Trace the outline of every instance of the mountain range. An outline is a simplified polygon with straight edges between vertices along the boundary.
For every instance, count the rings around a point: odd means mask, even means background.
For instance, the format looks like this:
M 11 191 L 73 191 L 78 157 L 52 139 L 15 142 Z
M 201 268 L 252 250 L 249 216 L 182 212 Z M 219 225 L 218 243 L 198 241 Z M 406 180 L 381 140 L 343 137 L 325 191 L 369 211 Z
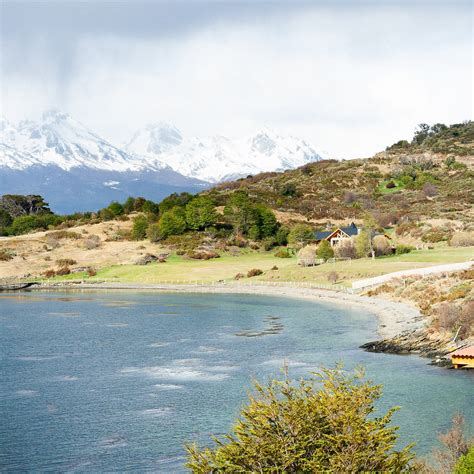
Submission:
M 114 145 L 68 115 L 58 110 L 51 110 L 44 113 L 39 121 L 24 120 L 15 125 L 4 119 L 0 119 L 0 194 L 15 193 L 42 194 L 56 212 L 70 212 L 74 210 L 93 210 L 104 206 L 112 200 L 122 200 L 130 195 L 141 195 L 150 199 L 159 200 L 173 192 L 196 192 L 215 183 L 265 171 L 279 171 L 294 168 L 322 158 L 306 141 L 290 136 L 284 136 L 266 128 L 247 138 L 233 140 L 223 136 L 216 136 L 205 138 L 187 138 L 173 125 L 165 123 L 152 124 L 138 130 L 124 146 Z

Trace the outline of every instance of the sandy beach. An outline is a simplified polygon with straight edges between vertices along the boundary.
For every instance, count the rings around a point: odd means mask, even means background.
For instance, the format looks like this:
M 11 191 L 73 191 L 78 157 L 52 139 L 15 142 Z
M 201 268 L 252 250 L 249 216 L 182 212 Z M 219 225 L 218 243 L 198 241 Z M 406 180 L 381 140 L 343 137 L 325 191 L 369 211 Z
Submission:
M 378 333 L 381 338 L 391 338 L 404 331 L 423 327 L 423 321 L 419 311 L 415 306 L 406 303 L 396 302 L 377 297 L 369 297 L 335 291 L 311 288 L 284 286 L 216 284 L 217 285 L 161 284 L 128 284 L 124 283 L 68 284 L 55 284 L 41 285 L 33 288 L 40 290 L 52 289 L 57 290 L 99 290 L 103 291 L 110 290 L 116 291 L 125 290 L 196 293 L 227 293 L 264 295 L 311 300 L 317 302 L 324 302 L 346 307 L 355 307 L 366 310 L 374 314 L 378 319 Z

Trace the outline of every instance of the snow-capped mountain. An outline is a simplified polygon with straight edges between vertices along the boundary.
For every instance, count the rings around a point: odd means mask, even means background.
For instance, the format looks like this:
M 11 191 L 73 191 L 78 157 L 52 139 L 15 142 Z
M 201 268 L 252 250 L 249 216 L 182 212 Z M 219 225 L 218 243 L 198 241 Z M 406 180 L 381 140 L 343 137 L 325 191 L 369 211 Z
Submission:
M 77 167 L 114 171 L 140 170 L 146 168 L 161 169 L 167 166 L 157 164 L 154 168 L 147 164 L 145 158 L 133 157 L 90 130 L 68 115 L 57 110 L 51 110 L 44 113 L 41 121 L 37 122 L 26 120 L 19 123 L 16 127 L 4 119 L 0 123 L 0 140 L 2 144 L 10 147 L 10 153 L 1 157 L 0 165 L 16 169 L 24 169 L 33 165 L 47 166 L 52 165 L 67 171 Z M 16 155 L 11 152 L 12 148 L 17 151 Z
M 106 205 L 113 199 L 123 199 L 130 195 L 141 195 L 148 198 L 158 200 L 173 192 L 189 191 L 196 192 L 213 183 L 266 171 L 278 171 L 293 168 L 321 159 L 320 155 L 304 141 L 294 137 L 281 135 L 269 129 L 264 129 L 250 137 L 235 140 L 220 136 L 204 138 L 185 138 L 177 128 L 167 123 L 152 124 L 137 132 L 125 147 L 119 147 L 95 133 L 68 115 L 58 110 L 50 110 L 38 121 L 25 120 L 16 125 L 9 122 L 5 118 L 0 119 L 0 193 L 34 193 L 43 194 L 55 210 L 62 212 L 74 210 L 89 210 Z
M 130 154 L 96 134 L 66 114 L 56 110 L 44 113 L 39 122 L 23 121 L 16 126 L 4 119 L 0 119 L 0 194 L 42 194 L 56 212 L 68 212 L 97 209 L 106 205 L 112 200 L 122 200 L 131 195 L 138 195 L 159 201 L 173 192 L 198 192 L 209 184 L 182 175 L 156 160 L 151 160 L 146 157 Z
M 169 124 L 149 125 L 136 133 L 125 148 L 127 152 L 148 157 L 155 166 L 159 163 L 169 166 L 176 171 L 186 176 L 210 182 L 216 182 L 266 171 L 280 171 L 301 166 L 307 163 L 320 160 L 321 156 L 306 142 L 292 136 L 283 136 L 266 127 L 254 135 L 244 139 L 233 140 L 223 136 L 215 136 L 207 138 L 194 138 L 186 139 L 177 128 Z

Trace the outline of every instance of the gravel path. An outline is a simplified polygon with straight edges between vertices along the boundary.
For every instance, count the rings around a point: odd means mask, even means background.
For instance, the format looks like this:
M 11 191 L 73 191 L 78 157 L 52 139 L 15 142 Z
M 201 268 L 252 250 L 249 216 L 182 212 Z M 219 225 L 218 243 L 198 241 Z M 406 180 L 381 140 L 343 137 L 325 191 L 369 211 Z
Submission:
M 472 260 L 466 262 L 446 264 L 408 270 L 404 270 L 390 273 L 366 279 L 356 281 L 352 283 L 352 289 L 359 290 L 384 283 L 394 278 L 401 278 L 418 275 L 422 276 L 431 274 L 449 272 L 469 269 L 470 267 L 474 265 L 474 261 Z

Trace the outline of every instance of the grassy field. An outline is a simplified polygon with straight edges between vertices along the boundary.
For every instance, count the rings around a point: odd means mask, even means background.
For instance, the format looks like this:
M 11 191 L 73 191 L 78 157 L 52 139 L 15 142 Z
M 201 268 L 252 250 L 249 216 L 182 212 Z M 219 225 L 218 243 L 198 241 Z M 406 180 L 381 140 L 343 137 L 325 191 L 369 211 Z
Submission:
M 113 282 L 142 283 L 209 283 L 221 280 L 233 280 L 237 273 L 247 274 L 250 269 L 261 269 L 265 274 L 244 281 L 256 280 L 265 281 L 298 281 L 328 284 L 328 274 L 333 271 L 338 273 L 338 284 L 349 285 L 355 280 L 397 271 L 446 263 L 462 262 L 474 258 L 474 247 L 461 248 L 441 247 L 436 249 L 415 251 L 409 254 L 379 258 L 375 260 L 365 259 L 327 263 L 318 266 L 303 268 L 297 265 L 296 258 L 281 259 L 274 256 L 274 252 L 254 252 L 237 256 L 224 255 L 220 258 L 206 261 L 192 260 L 173 255 L 164 263 L 150 264 L 146 266 L 130 265 L 115 265 L 101 269 L 95 277 L 88 277 L 84 274 L 74 274 L 54 279 L 86 279 L 91 282 L 99 280 Z

